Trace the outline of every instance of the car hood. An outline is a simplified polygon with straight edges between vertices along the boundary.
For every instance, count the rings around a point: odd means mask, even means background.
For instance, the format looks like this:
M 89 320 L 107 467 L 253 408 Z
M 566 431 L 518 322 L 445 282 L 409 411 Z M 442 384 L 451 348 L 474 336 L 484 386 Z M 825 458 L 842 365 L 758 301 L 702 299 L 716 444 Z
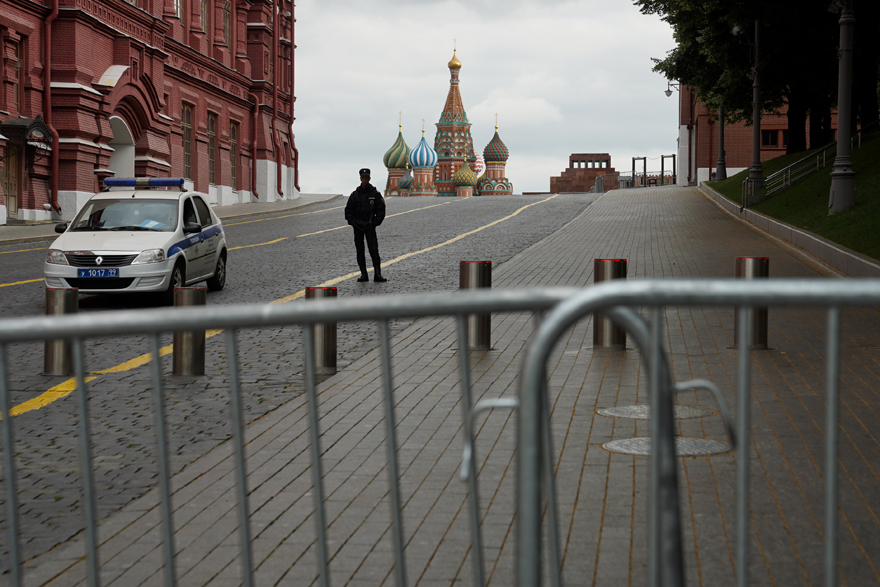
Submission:
M 165 248 L 168 243 L 174 242 L 175 232 L 144 232 L 140 231 L 128 232 L 121 231 L 117 232 L 102 231 L 94 232 L 65 232 L 55 240 L 50 248 L 65 251 L 77 251 L 81 250 L 100 251 L 126 251 L 139 252 L 146 249 Z

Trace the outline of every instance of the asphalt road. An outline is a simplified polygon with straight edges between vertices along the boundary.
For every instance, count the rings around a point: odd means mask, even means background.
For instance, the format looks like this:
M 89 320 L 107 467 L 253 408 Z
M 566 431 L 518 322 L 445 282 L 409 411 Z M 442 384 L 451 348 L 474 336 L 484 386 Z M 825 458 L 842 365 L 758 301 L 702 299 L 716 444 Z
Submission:
M 387 218 L 377 232 L 386 283 L 357 283 L 353 277 L 336 285 L 339 297 L 445 291 L 458 289 L 459 260 L 491 260 L 495 267 L 552 233 L 583 211 L 598 196 L 582 195 L 489 197 L 461 199 L 397 198 L 387 200 Z M 207 304 L 269 303 L 357 270 L 352 234 L 343 217 L 343 199 L 288 212 L 224 222 L 229 249 L 226 289 L 208 294 Z M 83 529 L 75 393 L 13 419 L 19 479 L 21 541 L 25 558 L 45 552 Z M 105 517 L 153 487 L 157 471 L 148 367 L 142 366 L 99 375 L 88 386 L 99 515 Z M 170 354 L 163 361 L 173 469 L 177 471 L 231 436 L 224 336 L 207 340 L 206 376 L 193 378 L 170 377 Z M 240 371 L 247 421 L 253 421 L 302 392 L 301 331 L 295 327 L 243 331 L 239 336 Z M 44 314 L 44 285 L 40 276 L 48 242 L 0 247 L 0 319 Z M 42 376 L 43 345 L 21 344 L 9 347 L 9 380 L 13 406 L 40 395 L 69 378 Z M 86 370 L 92 372 L 114 368 L 150 351 L 144 336 L 86 341 Z M 366 323 L 338 325 L 338 366 L 340 370 L 378 345 L 377 325 Z M 155 296 L 95 296 L 81 296 L 79 310 L 101 320 L 110 319 L 109 310 L 156 307 Z M 5 493 L 0 500 L 0 571 L 8 569 Z M 401 332 L 411 321 L 396 321 L 391 332 Z M 397 258 L 412 253 L 408 258 L 385 265 Z M 446 241 L 482 229 L 450 243 Z

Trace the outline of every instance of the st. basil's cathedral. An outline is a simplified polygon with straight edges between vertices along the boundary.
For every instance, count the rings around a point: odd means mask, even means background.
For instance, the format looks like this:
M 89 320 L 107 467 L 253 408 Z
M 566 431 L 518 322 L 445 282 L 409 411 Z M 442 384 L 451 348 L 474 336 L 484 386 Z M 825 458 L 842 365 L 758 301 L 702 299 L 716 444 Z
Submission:
M 459 74 L 462 65 L 455 52 L 448 65 L 451 75 L 449 92 L 437 127 L 433 148 L 428 144 L 423 128 L 421 140 L 415 149 L 410 150 L 403 137 L 401 125 L 395 142 L 382 159 L 389 172 L 384 196 L 443 196 L 512 195 L 512 184 L 505 174 L 505 169 L 509 151 L 500 138 L 496 124 L 494 137 L 484 149 L 482 159 L 475 154 L 471 129 L 459 90 Z

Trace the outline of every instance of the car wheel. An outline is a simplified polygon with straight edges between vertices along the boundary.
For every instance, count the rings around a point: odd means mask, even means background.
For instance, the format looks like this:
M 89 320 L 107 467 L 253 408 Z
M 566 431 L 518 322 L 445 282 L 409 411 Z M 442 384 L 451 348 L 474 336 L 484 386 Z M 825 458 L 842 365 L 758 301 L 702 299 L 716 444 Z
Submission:
M 174 268 L 172 272 L 168 288 L 162 294 L 164 305 L 173 305 L 174 301 L 174 290 L 177 288 L 183 287 L 185 283 L 184 269 L 182 264 L 178 263 Z
M 207 286 L 210 291 L 219 291 L 224 288 L 226 279 L 226 265 L 225 267 L 226 260 L 225 255 L 221 255 L 218 259 L 213 276 L 206 280 Z

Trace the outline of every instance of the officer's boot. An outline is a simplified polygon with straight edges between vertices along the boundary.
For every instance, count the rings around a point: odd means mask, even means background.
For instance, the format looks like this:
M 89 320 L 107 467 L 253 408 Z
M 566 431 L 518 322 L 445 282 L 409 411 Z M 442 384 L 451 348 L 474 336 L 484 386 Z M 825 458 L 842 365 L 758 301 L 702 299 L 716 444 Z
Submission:
M 369 277 L 366 268 L 366 266 L 361 266 L 360 268 L 361 272 L 361 276 L 357 279 L 357 282 L 367 282 L 369 281 Z
M 374 265 L 374 282 L 387 282 L 388 280 L 382 276 L 381 271 L 381 266 L 379 265 Z

